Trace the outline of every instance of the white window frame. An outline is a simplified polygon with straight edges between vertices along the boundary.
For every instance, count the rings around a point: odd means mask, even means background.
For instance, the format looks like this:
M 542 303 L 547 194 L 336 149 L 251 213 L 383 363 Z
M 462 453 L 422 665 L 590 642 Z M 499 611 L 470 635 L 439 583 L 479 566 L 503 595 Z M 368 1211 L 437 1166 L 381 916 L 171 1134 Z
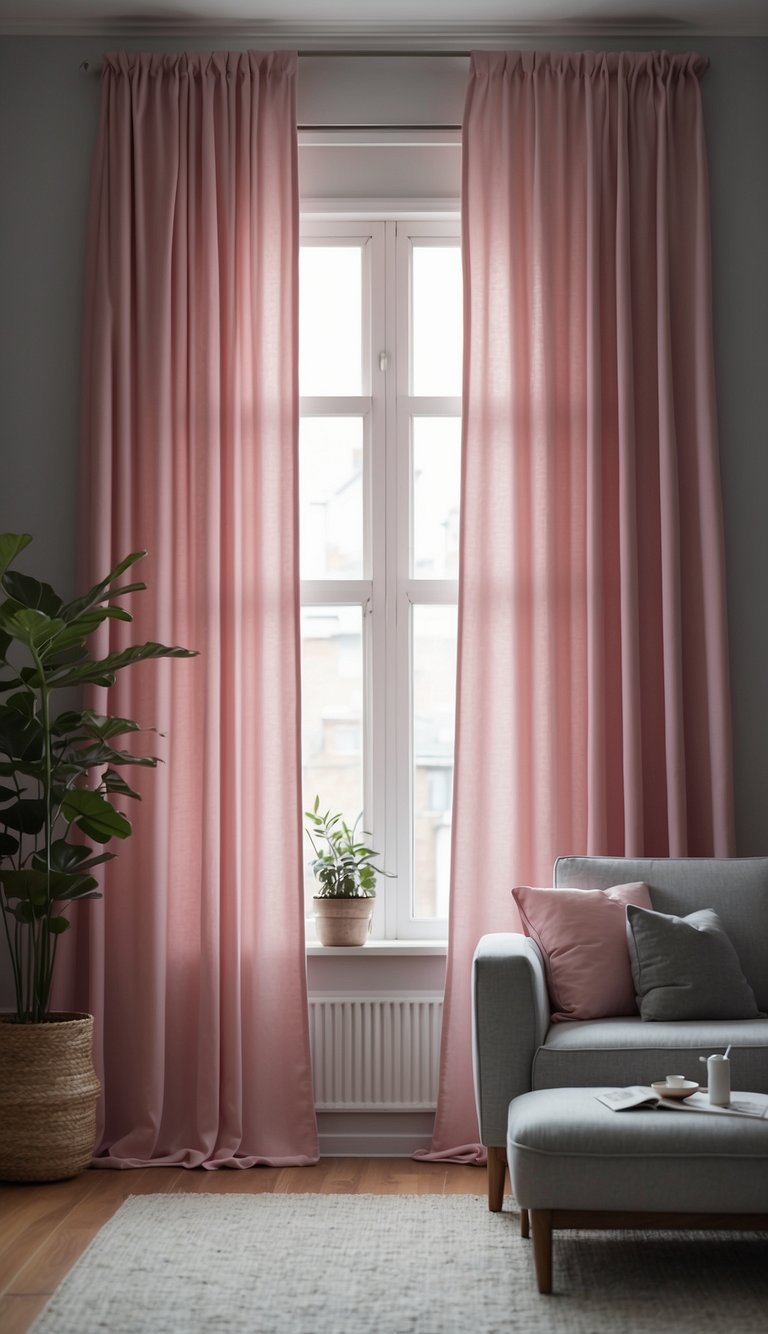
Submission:
M 376 218 L 361 218 L 359 204 L 352 203 L 346 216 L 341 209 L 332 217 L 302 218 L 301 243 L 330 245 L 357 242 L 363 246 L 363 395 L 300 398 L 301 415 L 363 416 L 364 465 L 363 470 L 364 546 L 362 579 L 301 580 L 301 605 L 358 605 L 363 610 L 363 777 L 364 827 L 371 833 L 373 846 L 382 850 L 379 863 L 394 879 L 379 877 L 372 932 L 373 940 L 438 940 L 447 937 L 447 917 L 416 918 L 411 915 L 414 864 L 411 623 L 413 606 L 457 603 L 457 580 L 413 579 L 410 566 L 412 523 L 411 421 L 417 416 L 461 416 L 461 398 L 417 397 L 411 394 L 410 346 L 410 247 L 427 242 L 455 245 L 459 238 L 459 218 L 390 217 L 379 207 Z M 307 939 L 314 939 L 314 919 L 307 919 Z

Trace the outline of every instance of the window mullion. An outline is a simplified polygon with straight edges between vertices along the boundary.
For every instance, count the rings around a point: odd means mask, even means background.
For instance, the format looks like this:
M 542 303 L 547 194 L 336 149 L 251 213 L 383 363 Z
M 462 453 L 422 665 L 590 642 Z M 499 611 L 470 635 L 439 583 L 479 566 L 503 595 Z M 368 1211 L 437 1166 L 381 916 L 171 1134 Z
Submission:
M 387 513 L 387 376 L 380 362 L 380 354 L 386 348 L 386 228 L 384 223 L 374 223 L 369 250 L 369 317 L 364 338 L 371 395 L 369 474 L 366 490 L 367 514 L 367 568 L 372 588 L 371 613 L 366 619 L 367 697 L 366 806 L 373 846 L 379 851 L 378 864 L 390 874 L 396 874 L 394 847 L 388 829 L 389 796 L 387 784 L 387 751 L 389 732 L 389 717 L 387 647 L 387 589 L 386 585 Z M 393 935 L 389 914 L 389 881 L 380 877 L 373 923 L 373 936 L 387 938 Z
M 378 568 L 380 650 L 375 665 L 381 682 L 377 702 L 382 723 L 378 767 L 382 793 L 384 868 L 397 879 L 379 882 L 382 900 L 381 927 L 388 938 L 397 938 L 397 892 L 403 868 L 397 837 L 397 697 L 395 673 L 397 645 L 396 638 L 397 629 L 394 572 L 392 568 L 393 538 L 396 528 L 396 462 L 394 446 L 397 410 L 397 388 L 394 351 L 396 347 L 394 265 L 395 228 L 393 222 L 384 222 L 382 228 L 379 342 L 372 347 L 374 368 L 380 386 L 382 415 L 381 456 L 375 507 L 381 541 Z
M 408 596 L 412 528 L 410 476 L 411 470 L 411 428 L 410 405 L 411 372 L 410 355 L 410 239 L 408 226 L 396 226 L 396 241 L 393 268 L 396 297 L 396 361 L 397 397 L 396 432 L 392 452 L 395 470 L 396 527 L 391 546 L 396 604 L 396 661 L 393 674 L 397 696 L 397 714 L 396 729 L 397 745 L 396 776 L 398 807 L 397 831 L 399 873 L 397 900 L 397 934 L 402 937 L 412 935 L 413 848 L 412 678 L 411 663 L 412 625 L 410 600 Z

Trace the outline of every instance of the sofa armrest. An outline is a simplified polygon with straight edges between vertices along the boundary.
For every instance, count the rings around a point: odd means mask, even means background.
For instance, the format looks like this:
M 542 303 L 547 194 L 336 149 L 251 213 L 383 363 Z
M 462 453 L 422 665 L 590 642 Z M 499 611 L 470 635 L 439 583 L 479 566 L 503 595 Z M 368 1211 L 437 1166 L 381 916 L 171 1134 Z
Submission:
M 473 1069 L 477 1110 L 481 1141 L 485 1146 L 505 1146 L 508 1108 L 511 1099 L 531 1089 L 531 1071 L 534 1054 L 543 1041 L 550 1024 L 550 1007 L 542 958 L 536 943 L 520 934 L 497 933 L 483 936 L 478 943 L 473 959 L 472 986 Z

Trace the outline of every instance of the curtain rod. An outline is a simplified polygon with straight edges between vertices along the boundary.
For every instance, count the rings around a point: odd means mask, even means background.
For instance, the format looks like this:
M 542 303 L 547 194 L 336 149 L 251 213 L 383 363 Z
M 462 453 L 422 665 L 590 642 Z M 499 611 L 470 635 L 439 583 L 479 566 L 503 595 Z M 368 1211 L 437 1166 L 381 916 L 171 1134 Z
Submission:
M 297 131 L 334 132 L 380 132 L 399 131 L 412 132 L 449 130 L 458 131 L 463 128 L 460 122 L 444 122 L 437 124 L 432 123 L 394 124 L 297 124 Z M 340 49 L 325 51 L 305 51 L 299 50 L 297 54 L 300 58 L 326 56 L 334 58 L 347 56 L 360 57 L 413 57 L 424 56 L 430 58 L 449 56 L 460 58 L 469 58 L 470 51 L 448 52 L 434 50 L 426 51 L 402 51 L 346 50 Z M 79 63 L 79 70 L 83 73 L 93 75 L 101 75 L 102 67 L 100 63 L 85 59 Z
M 388 49 L 384 50 L 366 49 L 341 49 L 323 50 L 297 50 L 298 58 L 379 58 L 446 58 L 469 59 L 472 53 L 468 50 L 406 50 Z M 101 74 L 102 67 L 100 63 L 85 59 L 79 63 L 80 72 L 90 74 Z

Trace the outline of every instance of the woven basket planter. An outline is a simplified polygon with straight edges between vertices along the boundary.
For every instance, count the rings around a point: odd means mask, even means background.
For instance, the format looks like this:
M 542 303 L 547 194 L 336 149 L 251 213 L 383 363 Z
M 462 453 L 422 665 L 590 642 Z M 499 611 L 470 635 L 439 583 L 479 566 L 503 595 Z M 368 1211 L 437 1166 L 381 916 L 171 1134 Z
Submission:
M 100 1088 L 92 1062 L 93 1017 L 83 1013 L 52 1014 L 48 1023 L 18 1024 L 8 1015 L 0 1016 L 0 1181 L 56 1181 L 76 1176 L 89 1165 L 95 1148 L 97 1100 Z

